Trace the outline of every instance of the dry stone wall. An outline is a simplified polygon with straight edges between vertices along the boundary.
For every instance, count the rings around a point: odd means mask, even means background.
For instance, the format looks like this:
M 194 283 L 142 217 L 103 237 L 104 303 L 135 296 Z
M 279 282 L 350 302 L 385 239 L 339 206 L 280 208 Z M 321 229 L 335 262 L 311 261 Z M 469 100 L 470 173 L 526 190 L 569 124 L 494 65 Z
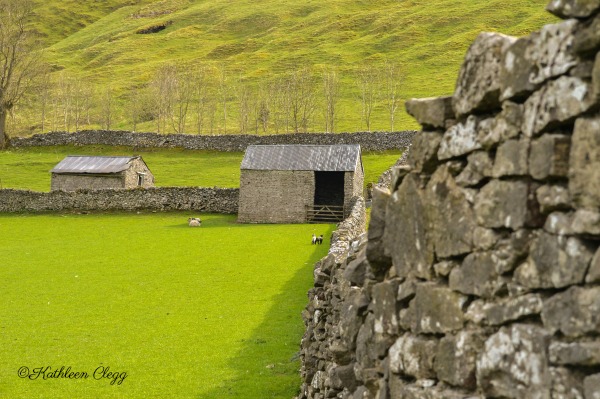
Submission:
M 346 256 L 326 258 L 316 265 L 315 287 L 309 292 L 309 303 L 303 314 L 306 329 L 301 348 L 303 382 L 300 398 L 385 398 L 428 399 L 441 398 L 600 399 L 600 60 L 600 0 L 552 0 L 547 9 L 565 20 L 520 39 L 493 33 L 482 33 L 469 49 L 460 71 L 455 94 L 449 97 L 408 101 L 407 109 L 424 127 L 414 139 L 405 165 L 394 168 L 388 189 L 375 189 L 368 236 L 350 247 Z
M 237 213 L 238 205 L 239 189 L 190 187 L 159 187 L 161 188 L 134 189 L 81 190 L 72 192 L 61 191 L 41 192 L 8 189 L 0 190 L 0 212 L 33 212 L 56 211 L 114 211 L 151 210 L 164 211 L 185 210 L 214 213 L 233 214 Z
M 209 150 L 229 152 L 242 152 L 250 145 L 299 144 L 328 145 L 341 144 L 360 144 L 363 151 L 379 151 L 401 149 L 408 145 L 416 131 L 388 132 L 326 133 L 295 134 L 262 135 L 222 135 L 214 136 L 206 135 L 174 134 L 138 133 L 123 131 L 88 130 L 75 133 L 57 132 L 38 134 L 25 138 L 12 138 L 9 144 L 13 147 L 47 146 L 62 145 L 97 145 L 126 146 L 140 148 L 182 148 L 196 150 Z

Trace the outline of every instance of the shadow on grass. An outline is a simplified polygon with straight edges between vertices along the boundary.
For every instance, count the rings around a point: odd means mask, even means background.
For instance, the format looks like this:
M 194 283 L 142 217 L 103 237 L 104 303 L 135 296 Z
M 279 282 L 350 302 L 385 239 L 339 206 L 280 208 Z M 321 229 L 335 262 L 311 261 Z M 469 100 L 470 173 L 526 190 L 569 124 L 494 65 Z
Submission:
M 219 387 L 199 395 L 198 399 L 236 398 L 241 399 L 290 399 L 299 394 L 301 382 L 299 370 L 300 366 L 299 354 L 300 344 L 304 329 L 301 313 L 307 303 L 307 292 L 313 285 L 313 266 L 322 256 L 322 252 L 315 250 L 307 260 L 305 265 L 289 280 L 284 285 L 281 291 L 272 298 L 272 305 L 261 323 L 243 342 L 242 347 L 227 363 L 236 376 L 222 382 Z M 329 230 L 328 235 L 335 229 L 333 225 Z

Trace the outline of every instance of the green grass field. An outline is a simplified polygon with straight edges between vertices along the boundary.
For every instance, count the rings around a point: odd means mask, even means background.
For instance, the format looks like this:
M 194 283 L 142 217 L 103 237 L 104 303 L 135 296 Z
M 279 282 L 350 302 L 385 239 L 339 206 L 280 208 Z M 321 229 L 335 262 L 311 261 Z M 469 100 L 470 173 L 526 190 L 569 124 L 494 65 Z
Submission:
M 239 167 L 243 157 L 243 153 L 232 153 L 170 149 L 146 149 L 136 152 L 142 156 L 154 174 L 157 186 L 168 186 L 239 187 L 240 172 Z M 0 151 L 0 188 L 28 189 L 38 191 L 50 191 L 50 170 L 67 155 L 126 155 L 132 153 L 132 149 L 124 147 L 88 146 L 84 147 L 35 147 Z M 363 153 L 363 161 L 365 172 L 365 185 L 369 182 L 376 182 L 379 176 L 392 165 L 401 155 L 398 150 L 379 153 Z
M 400 95 L 402 99 L 451 94 L 466 50 L 480 31 L 496 31 L 521 37 L 557 19 L 543 9 L 549 0 L 507 0 L 471 1 L 457 0 L 363 1 L 345 0 L 285 1 L 269 0 L 228 2 L 219 0 L 113 0 L 86 2 L 71 0 L 35 0 L 37 4 L 34 27 L 42 35 L 46 46 L 45 53 L 57 79 L 63 71 L 97 85 L 97 90 L 110 85 L 114 93 L 115 111 L 113 116 L 115 128 L 131 129 L 126 95 L 150 80 L 161 65 L 172 62 L 185 70 L 202 63 L 210 67 L 224 66 L 228 69 L 230 106 L 228 132 L 238 132 L 235 82 L 241 79 L 253 83 L 272 80 L 300 66 L 313 66 L 316 71 L 333 67 L 338 71 L 342 84 L 337 131 L 356 131 L 366 128 L 361 120 L 355 76 L 358 67 L 367 63 L 378 63 L 386 59 L 398 64 L 402 71 Z M 22 108 L 11 133 L 16 135 L 39 131 L 39 119 Z M 389 124 L 383 104 L 379 102 L 374 111 L 372 130 L 389 130 Z M 418 126 L 400 107 L 395 129 L 410 129 Z M 138 30 L 167 23 L 166 29 L 154 34 L 137 34 Z M 318 112 L 313 130 L 323 131 L 322 115 Z M 155 131 L 155 123 L 150 121 L 139 126 L 139 130 Z M 98 120 L 97 104 L 91 119 Z
M 0 398 L 238 398 L 243 399 L 290 398 L 296 394 L 300 383 L 296 355 L 303 329 L 300 313 L 306 303 L 306 293 L 312 284 L 312 265 L 327 252 L 328 245 L 314 247 L 308 242 L 312 231 L 329 237 L 331 225 L 237 225 L 234 216 L 202 215 L 205 224 L 200 228 L 187 228 L 187 213 L 162 214 L 94 214 L 0 215 L 0 290 L 2 297 L 0 308 Z M 19 379 L 18 372 L 24 365 L 32 372 L 36 368 L 49 366 L 53 369 L 64 366 L 89 375 L 88 379 Z M 93 373 L 99 367 L 110 368 L 111 372 L 128 373 L 121 385 L 110 385 L 111 379 L 94 380 Z

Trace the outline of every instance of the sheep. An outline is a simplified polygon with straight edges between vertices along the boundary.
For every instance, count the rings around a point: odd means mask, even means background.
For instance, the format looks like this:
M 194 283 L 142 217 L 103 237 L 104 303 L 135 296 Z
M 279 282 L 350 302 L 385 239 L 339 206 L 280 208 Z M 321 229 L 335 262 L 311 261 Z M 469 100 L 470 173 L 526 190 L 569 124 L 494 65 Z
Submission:
M 188 220 L 188 226 L 193 227 L 200 227 L 202 222 L 199 218 L 190 217 Z

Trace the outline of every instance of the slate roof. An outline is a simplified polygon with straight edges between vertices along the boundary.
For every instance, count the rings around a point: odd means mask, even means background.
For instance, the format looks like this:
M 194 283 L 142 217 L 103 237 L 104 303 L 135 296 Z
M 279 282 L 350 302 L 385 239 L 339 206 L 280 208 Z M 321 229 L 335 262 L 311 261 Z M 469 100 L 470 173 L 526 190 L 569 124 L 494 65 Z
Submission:
M 314 171 L 355 171 L 358 167 L 362 168 L 361 157 L 361 150 L 360 145 L 252 145 L 247 148 L 241 165 L 241 169 L 252 170 L 291 170 Z
M 139 157 L 133 156 L 67 156 L 53 168 L 50 172 L 59 174 L 68 173 L 74 173 L 105 174 L 116 173 L 129 169 L 129 162 Z

